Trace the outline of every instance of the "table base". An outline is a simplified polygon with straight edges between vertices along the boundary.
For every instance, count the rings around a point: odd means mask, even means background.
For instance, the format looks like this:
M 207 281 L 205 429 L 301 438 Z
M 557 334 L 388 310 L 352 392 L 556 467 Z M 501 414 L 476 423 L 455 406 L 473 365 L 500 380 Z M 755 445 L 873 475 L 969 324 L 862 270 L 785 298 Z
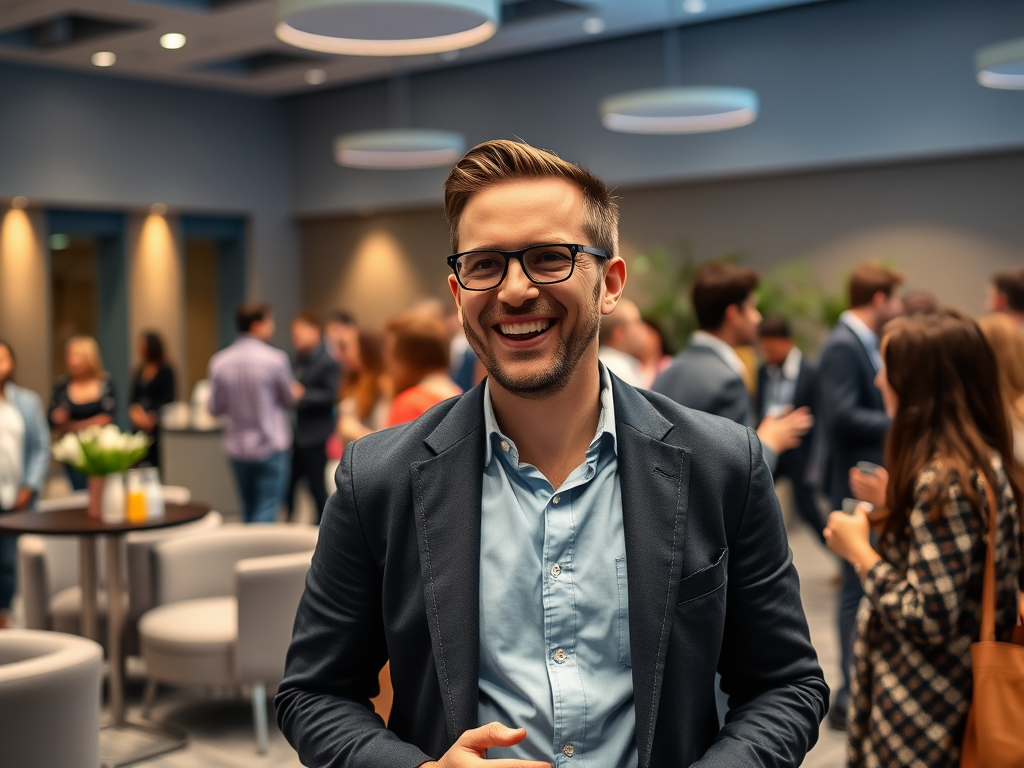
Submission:
M 119 725 L 108 718 L 101 723 L 101 730 L 118 732 L 137 731 L 160 737 L 159 741 L 145 747 L 129 750 L 125 754 L 117 756 L 102 756 L 101 768 L 120 768 L 138 763 L 186 747 L 189 740 L 187 733 L 181 729 L 168 724 L 136 718 L 124 718 Z

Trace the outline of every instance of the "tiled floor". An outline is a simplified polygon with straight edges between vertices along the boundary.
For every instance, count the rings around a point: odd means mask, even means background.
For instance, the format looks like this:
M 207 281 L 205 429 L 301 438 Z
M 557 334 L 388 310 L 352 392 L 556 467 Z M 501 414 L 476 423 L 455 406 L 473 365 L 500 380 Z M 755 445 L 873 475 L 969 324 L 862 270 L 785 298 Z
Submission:
M 270 752 L 264 756 L 256 755 L 251 714 L 247 699 L 227 697 L 228 693 L 163 689 L 154 712 L 155 717 L 182 727 L 191 735 L 188 748 L 148 761 L 144 765 L 155 768 L 299 768 L 300 762 L 271 721 Z M 830 686 L 836 686 L 839 672 L 834 620 L 834 604 L 837 588 L 830 583 L 837 570 L 833 557 L 822 548 L 805 527 L 797 526 L 790 533 L 795 562 L 801 577 L 801 589 L 813 639 Z M 804 762 L 804 768 L 843 768 L 845 739 L 823 724 L 818 743 Z M 105 754 L 130 748 L 138 736 L 105 732 L 103 739 Z M 132 711 L 136 711 L 141 697 L 141 684 L 137 678 L 128 691 Z

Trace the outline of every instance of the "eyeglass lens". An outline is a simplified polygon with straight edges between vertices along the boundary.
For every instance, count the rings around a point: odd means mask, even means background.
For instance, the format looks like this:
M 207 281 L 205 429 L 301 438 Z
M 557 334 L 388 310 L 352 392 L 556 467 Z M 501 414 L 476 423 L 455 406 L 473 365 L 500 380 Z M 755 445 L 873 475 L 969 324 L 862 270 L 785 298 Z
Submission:
M 524 253 L 521 262 L 528 277 L 535 283 L 553 283 L 566 279 L 573 270 L 573 255 L 569 247 L 563 246 L 543 246 L 530 249 Z M 481 251 L 461 255 L 456 262 L 459 280 L 465 288 L 472 290 L 485 290 L 498 286 L 505 271 L 506 258 L 501 252 Z

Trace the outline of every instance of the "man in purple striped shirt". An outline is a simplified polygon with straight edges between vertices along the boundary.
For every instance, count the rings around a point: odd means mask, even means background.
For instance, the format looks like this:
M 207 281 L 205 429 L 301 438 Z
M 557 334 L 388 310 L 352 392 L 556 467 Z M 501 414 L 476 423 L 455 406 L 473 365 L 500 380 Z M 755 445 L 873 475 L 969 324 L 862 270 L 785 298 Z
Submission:
M 289 360 L 285 352 L 272 347 L 267 343 L 275 331 L 273 316 L 269 305 L 248 303 L 237 308 L 236 319 L 239 336 L 235 342 L 211 358 L 207 374 L 211 389 L 209 409 L 214 416 L 225 416 L 223 447 L 233 466 L 242 503 L 242 514 L 244 522 L 273 523 L 287 486 L 289 471 L 289 450 L 293 441 L 287 411 L 302 394 L 302 386 L 293 379 Z

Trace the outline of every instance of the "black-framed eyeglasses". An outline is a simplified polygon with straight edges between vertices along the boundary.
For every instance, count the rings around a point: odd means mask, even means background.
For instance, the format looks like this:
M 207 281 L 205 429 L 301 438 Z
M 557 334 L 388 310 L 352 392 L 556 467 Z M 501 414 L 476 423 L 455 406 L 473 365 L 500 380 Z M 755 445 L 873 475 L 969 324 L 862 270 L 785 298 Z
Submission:
M 462 289 L 473 291 L 484 291 L 493 289 L 500 285 L 506 277 L 510 259 L 518 260 L 526 277 L 535 284 L 546 285 L 567 281 L 574 272 L 577 254 L 586 253 L 605 259 L 610 258 L 607 252 L 601 249 L 577 244 L 542 244 L 516 251 L 476 250 L 451 255 L 446 259 Z

